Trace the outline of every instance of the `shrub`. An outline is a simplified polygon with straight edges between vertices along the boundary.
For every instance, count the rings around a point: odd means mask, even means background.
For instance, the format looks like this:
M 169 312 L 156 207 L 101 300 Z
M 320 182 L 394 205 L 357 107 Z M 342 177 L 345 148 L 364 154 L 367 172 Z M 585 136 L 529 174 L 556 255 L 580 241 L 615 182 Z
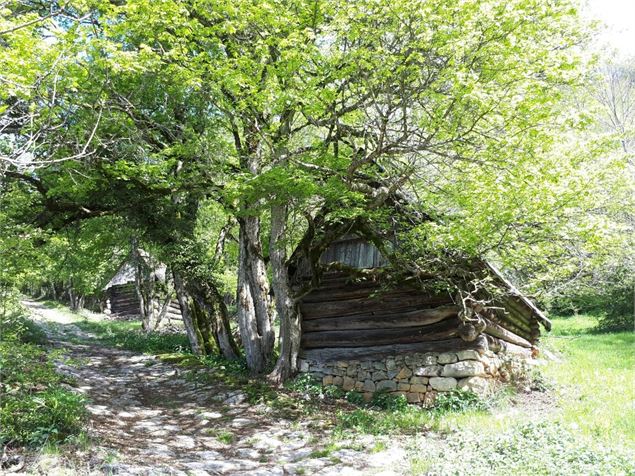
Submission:
M 398 394 L 392 394 L 385 391 L 379 391 L 374 393 L 370 403 L 373 406 L 383 410 L 400 411 L 406 409 L 408 405 L 407 400 L 404 395 Z
M 365 402 L 362 393 L 355 391 L 350 391 L 346 393 L 345 397 L 348 402 L 355 405 L 363 405 Z
M 481 400 L 477 394 L 470 390 L 454 389 L 447 392 L 439 393 L 436 398 L 434 406 L 434 409 L 441 412 L 460 412 L 475 409 L 485 409 L 485 403 Z
M 56 386 L 40 392 L 31 394 L 20 392 L 15 395 L 5 395 L 0 406 L 0 443 L 5 444 L 9 443 L 34 447 L 39 446 L 49 441 L 60 442 L 71 436 L 80 432 L 85 414 L 85 402 L 83 396 Z
M 45 342 L 45 335 L 34 323 L 17 312 L 0 316 L 1 331 L 0 338 L 0 445 L 13 445 L 37 447 L 49 442 L 60 442 L 79 433 L 85 416 L 85 401 L 83 397 L 62 387 L 65 377 L 56 372 L 52 359 L 60 352 L 45 352 L 38 344 Z

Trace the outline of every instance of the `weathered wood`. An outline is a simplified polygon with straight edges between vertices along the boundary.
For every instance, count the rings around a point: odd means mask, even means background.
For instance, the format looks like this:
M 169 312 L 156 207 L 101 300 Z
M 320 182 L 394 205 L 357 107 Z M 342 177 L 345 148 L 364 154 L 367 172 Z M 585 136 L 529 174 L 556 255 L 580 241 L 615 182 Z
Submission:
M 302 303 L 320 303 L 326 301 L 336 301 L 367 297 L 371 295 L 379 296 L 392 295 L 417 295 L 422 293 L 415 290 L 407 288 L 388 290 L 382 288 L 373 283 L 373 285 L 364 285 L 360 284 L 350 285 L 344 285 L 330 289 L 321 287 L 315 289 L 302 298 Z
M 513 308 L 507 307 L 505 303 L 500 303 L 501 306 L 505 306 L 505 310 L 497 310 L 494 314 L 495 320 L 499 321 L 503 321 L 507 322 L 528 333 L 531 331 L 531 324 L 536 321 L 529 320 L 525 320 L 525 318 L 519 315 L 515 312 Z
M 532 344 L 527 340 L 509 331 L 497 324 L 489 320 L 486 320 L 486 324 L 485 332 L 493 336 L 519 346 L 527 348 L 531 348 Z
M 531 348 L 522 347 L 495 337 L 488 335 L 486 335 L 489 347 L 492 351 L 497 352 L 511 353 L 520 354 L 527 357 L 531 356 L 532 350 Z
M 306 359 L 325 362 L 339 360 L 356 360 L 383 357 L 391 355 L 397 355 L 402 353 L 447 352 L 473 349 L 479 351 L 485 351 L 489 348 L 485 336 L 480 336 L 474 342 L 466 342 L 459 338 L 450 339 L 439 341 L 422 342 L 407 344 L 397 344 L 365 347 L 349 348 L 351 347 L 335 348 L 312 349 L 302 350 L 301 356 Z
M 435 323 L 458 314 L 459 307 L 454 305 L 446 305 L 428 309 L 418 309 L 411 311 L 392 313 L 383 313 L 369 314 L 369 313 L 357 315 L 316 319 L 303 321 L 302 328 L 304 332 L 339 330 L 370 329 L 404 328 L 428 325 Z
M 532 321 L 531 310 L 525 308 L 512 296 L 507 296 L 502 300 L 507 312 L 504 317 L 522 327 L 526 327 L 528 331 Z
M 515 324 L 503 318 L 496 318 L 491 321 L 496 323 L 502 327 L 524 338 L 524 339 L 531 340 L 531 332 L 519 327 Z
M 447 339 L 458 335 L 458 326 L 461 322 L 457 317 L 426 326 L 394 329 L 376 329 L 310 332 L 302 334 L 302 347 L 307 349 L 312 348 L 339 347 L 363 347 L 388 344 L 400 344 Z
M 318 303 L 311 303 L 303 302 L 300 308 L 304 320 L 318 319 L 322 318 L 369 314 L 372 315 L 379 315 L 383 313 L 419 309 L 428 309 L 452 303 L 449 296 L 429 296 L 422 294 L 411 294 L 395 294 L 375 296 L 371 297 L 369 296 L 337 301 L 330 301 Z

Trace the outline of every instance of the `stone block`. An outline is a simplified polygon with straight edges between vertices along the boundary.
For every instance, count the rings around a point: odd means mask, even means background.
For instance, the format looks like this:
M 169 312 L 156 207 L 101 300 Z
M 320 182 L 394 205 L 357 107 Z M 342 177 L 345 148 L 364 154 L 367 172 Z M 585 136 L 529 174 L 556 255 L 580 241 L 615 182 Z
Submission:
M 376 391 L 376 387 L 375 383 L 371 380 L 365 380 L 363 384 L 363 390 L 366 392 L 374 392 Z
M 431 407 L 433 406 L 437 396 L 437 392 L 433 391 L 429 391 L 423 396 L 422 403 L 424 407 Z
M 355 386 L 355 380 L 349 377 L 344 377 L 343 380 L 342 387 L 345 391 L 349 391 L 353 389 Z
M 437 364 L 437 355 L 433 354 L 424 354 L 420 359 L 419 363 L 425 366 L 429 366 Z
M 419 403 L 421 400 L 421 394 L 417 393 L 407 393 L 406 396 L 408 402 L 411 403 Z
M 402 367 L 398 374 L 397 374 L 395 378 L 400 379 L 406 379 L 412 376 L 412 372 L 409 368 L 405 367 Z
M 356 377 L 358 373 L 358 368 L 357 370 L 356 366 L 349 366 L 346 372 L 346 375 L 350 377 Z
M 406 391 L 406 392 L 410 391 L 411 387 L 412 386 L 408 383 L 398 383 L 397 385 L 397 389 L 400 391 Z
M 338 361 L 336 364 L 337 367 L 340 368 L 347 368 L 349 366 L 348 362 L 344 361 Z
M 331 375 L 327 375 L 322 378 L 322 385 L 326 386 L 328 385 L 332 385 L 333 383 L 333 376 Z
M 440 376 L 447 377 L 468 377 L 481 375 L 485 373 L 484 365 L 481 362 L 468 360 L 469 361 L 461 361 L 454 363 L 445 365 Z
M 385 380 L 388 378 L 386 371 L 383 371 L 379 370 L 372 373 L 372 380 L 376 381 Z
M 457 352 L 458 361 L 459 360 L 461 361 L 466 360 L 479 360 L 481 359 L 481 355 L 478 351 L 474 350 L 465 350 Z
M 457 380 L 452 377 L 434 377 L 430 379 L 429 383 L 432 389 L 439 391 L 448 391 L 456 388 L 457 384 Z
M 433 376 L 437 376 L 441 370 L 442 367 L 438 365 L 432 365 L 428 366 L 418 367 L 414 369 L 414 375 L 417 376 L 424 376 L 428 377 Z
M 360 365 L 361 369 L 368 370 L 372 368 L 372 362 L 370 361 L 362 361 Z
M 299 362 L 299 368 L 300 372 L 308 372 L 310 367 L 310 365 L 308 361 L 301 359 Z
M 360 381 L 356 381 L 358 382 L 355 382 L 355 386 L 354 389 L 359 392 L 363 391 L 364 387 L 364 382 Z
M 332 384 L 337 386 L 341 386 L 343 383 L 343 378 L 340 376 L 334 376 L 333 379 Z
M 410 367 L 416 366 L 418 363 L 418 359 L 412 354 L 404 356 L 404 361 L 407 366 Z
M 383 380 L 378 382 L 377 381 L 376 388 L 377 391 L 386 389 L 387 390 L 393 391 L 397 389 L 397 385 L 395 381 L 389 380 Z
M 374 362 L 373 364 L 373 368 L 377 370 L 386 370 L 386 366 L 384 362 Z
M 370 402 L 373 396 L 373 393 L 371 392 L 366 392 L 362 394 L 363 399 L 367 402 Z
M 427 391 L 427 386 L 425 385 L 418 384 L 414 384 L 410 386 L 410 390 L 411 392 L 422 393 L 426 393 Z
M 396 364 L 394 358 L 388 358 L 385 363 L 387 371 L 388 370 L 395 370 L 396 368 Z
M 445 364 L 454 363 L 458 361 L 458 356 L 454 353 L 443 353 L 438 356 L 437 360 L 439 364 Z
M 429 378 L 427 377 L 419 377 L 415 376 L 410 378 L 410 383 L 413 384 L 424 384 L 422 385 L 428 384 L 429 380 Z
M 458 388 L 463 389 L 470 390 L 477 394 L 482 396 L 487 394 L 491 391 L 493 382 L 489 379 L 481 377 L 476 376 L 462 379 L 458 381 Z
M 399 372 L 397 369 L 393 369 L 391 370 L 387 370 L 387 378 L 390 379 L 395 379 Z

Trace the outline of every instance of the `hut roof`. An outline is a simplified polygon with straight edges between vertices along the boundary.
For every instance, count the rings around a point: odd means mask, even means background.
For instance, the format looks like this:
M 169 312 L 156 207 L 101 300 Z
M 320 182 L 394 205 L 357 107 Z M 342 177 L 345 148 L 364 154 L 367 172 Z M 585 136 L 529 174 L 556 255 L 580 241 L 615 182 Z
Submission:
M 128 256 L 120 266 L 115 274 L 104 287 L 103 290 L 107 290 L 115 286 L 123 285 L 127 284 L 134 283 L 136 276 L 136 268 L 132 256 Z M 149 253 L 143 250 L 138 250 L 139 257 L 143 260 L 145 265 L 153 269 L 152 275 L 156 280 L 161 281 L 165 280 L 165 277 L 167 268 L 165 264 L 155 261 Z

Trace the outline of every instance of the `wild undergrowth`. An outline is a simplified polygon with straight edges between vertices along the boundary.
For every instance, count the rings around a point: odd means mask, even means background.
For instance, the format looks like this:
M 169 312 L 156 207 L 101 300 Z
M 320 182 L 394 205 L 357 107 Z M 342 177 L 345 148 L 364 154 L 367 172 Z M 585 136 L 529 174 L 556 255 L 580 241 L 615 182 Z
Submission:
M 526 422 L 499 432 L 480 432 L 460 430 L 431 445 L 429 438 L 425 441 L 416 439 L 409 444 L 410 463 L 409 474 L 414 475 L 472 475 L 476 476 L 539 475 L 560 475 L 564 476 L 591 475 L 635 475 L 635 462 L 630 454 L 622 448 L 613 448 L 600 445 L 589 445 L 579 433 L 556 422 L 543 421 L 538 423 Z
M 85 401 L 82 396 L 64 387 L 64 383 L 69 383 L 67 378 L 56 372 L 53 359 L 60 358 L 59 353 L 47 353 L 42 346 L 46 340 L 44 333 L 31 321 L 26 318 L 19 307 L 15 307 L 0 317 L 0 445 L 12 447 L 25 446 L 35 448 L 48 444 L 63 442 L 80 434 L 85 414 Z

